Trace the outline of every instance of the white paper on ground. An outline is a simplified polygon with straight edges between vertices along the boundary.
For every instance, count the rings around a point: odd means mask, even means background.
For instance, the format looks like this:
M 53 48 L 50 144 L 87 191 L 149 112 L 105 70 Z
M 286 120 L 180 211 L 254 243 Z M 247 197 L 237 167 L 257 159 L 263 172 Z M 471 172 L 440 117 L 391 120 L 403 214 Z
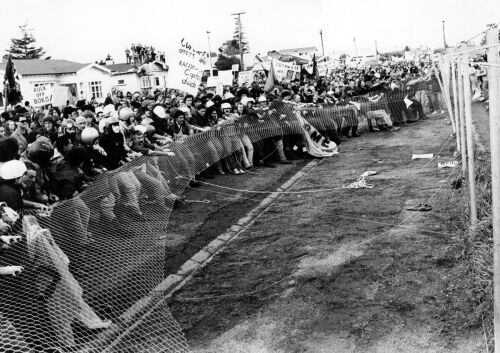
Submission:
M 431 159 L 433 158 L 433 154 L 431 153 L 429 154 L 413 154 L 412 159 Z

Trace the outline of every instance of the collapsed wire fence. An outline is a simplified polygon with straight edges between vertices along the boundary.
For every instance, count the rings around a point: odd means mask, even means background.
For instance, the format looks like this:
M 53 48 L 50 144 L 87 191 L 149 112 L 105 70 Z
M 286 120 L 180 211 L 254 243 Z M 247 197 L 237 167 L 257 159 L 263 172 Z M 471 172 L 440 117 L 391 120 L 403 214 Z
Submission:
M 22 235 L 22 240 L 1 251 L 2 264 L 23 266 L 23 271 L 15 277 L 0 276 L 0 352 L 140 352 L 144 351 L 189 352 L 188 345 L 180 327 L 167 308 L 152 313 L 147 326 L 137 321 L 138 314 L 131 311 L 135 304 L 146 296 L 170 274 L 165 272 L 166 250 L 169 246 L 164 237 L 169 231 L 169 221 L 174 205 L 197 174 L 228 159 L 241 164 L 241 156 L 250 146 L 263 156 L 274 154 L 286 138 L 287 145 L 302 148 L 305 134 L 317 142 L 333 139 L 343 129 L 355 128 L 363 119 L 371 126 L 390 124 L 391 119 L 402 123 L 416 121 L 422 116 L 429 91 L 429 81 L 415 82 L 410 92 L 396 89 L 372 92 L 368 95 L 353 97 L 342 105 L 298 106 L 289 102 L 275 101 L 233 121 L 228 121 L 209 130 L 176 141 L 170 145 L 173 155 L 143 156 L 97 178 L 93 184 L 77 196 L 59 203 L 47 212 L 24 211 L 11 234 Z M 117 339 L 121 343 L 108 348 Z M 137 328 L 128 335 L 131 327 Z

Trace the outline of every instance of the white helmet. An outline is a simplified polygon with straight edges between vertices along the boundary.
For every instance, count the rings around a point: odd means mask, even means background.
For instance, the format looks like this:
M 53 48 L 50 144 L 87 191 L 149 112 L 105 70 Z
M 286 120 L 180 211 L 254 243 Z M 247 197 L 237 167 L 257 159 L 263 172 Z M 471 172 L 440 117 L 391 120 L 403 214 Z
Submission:
M 99 133 L 95 128 L 91 127 L 88 127 L 84 129 L 81 134 L 81 139 L 83 143 L 90 145 L 92 145 L 97 138 L 99 137 Z
M 153 109 L 153 113 L 158 116 L 158 117 L 163 119 L 166 118 L 167 115 L 164 108 L 162 106 L 158 105 Z
M 259 95 L 258 102 L 267 102 L 267 98 L 263 95 L 261 95 L 260 97 Z
M 110 104 L 106 105 L 103 109 L 103 114 L 105 115 L 109 115 L 113 112 L 115 111 L 114 105 L 113 104 Z
M 230 104 L 228 103 L 222 103 L 221 106 L 221 110 L 227 109 L 231 109 L 232 108 Z
M 124 121 L 131 117 L 131 116 L 135 114 L 133 113 L 132 109 L 131 109 L 127 107 L 124 107 L 120 109 L 118 113 L 119 117 L 119 119 Z
M 138 125 L 134 127 L 135 131 L 139 131 L 143 134 L 145 134 L 147 130 L 147 127 L 144 125 Z
M 241 103 L 246 107 L 249 101 L 250 102 L 255 103 L 255 100 L 253 98 L 245 97 L 241 99 Z
M 0 169 L 0 174 L 1 178 L 5 180 L 9 180 L 16 179 L 21 177 L 25 174 L 27 170 L 26 166 L 22 161 L 16 160 L 11 160 L 9 161 L 4 163 Z
M 191 113 L 190 112 L 190 109 L 186 106 L 181 106 L 183 107 L 179 107 L 179 110 L 187 114 Z

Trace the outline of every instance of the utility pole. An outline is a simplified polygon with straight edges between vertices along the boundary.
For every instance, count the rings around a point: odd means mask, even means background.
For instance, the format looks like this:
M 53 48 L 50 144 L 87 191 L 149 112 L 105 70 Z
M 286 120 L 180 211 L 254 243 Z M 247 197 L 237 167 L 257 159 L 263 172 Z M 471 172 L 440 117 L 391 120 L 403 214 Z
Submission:
M 378 50 L 377 42 L 375 39 L 375 44 L 376 54 L 377 58 L 379 53 L 378 52 Z
M 358 51 L 355 36 L 354 38 L 355 52 L 356 57 L 358 57 Z
M 443 19 L 442 24 L 442 29 L 443 37 L 444 49 L 448 49 L 446 48 L 448 47 L 446 43 L 445 30 L 445 22 Z
M 210 33 L 211 33 L 210 31 L 206 31 L 208 39 L 209 56 L 210 68 L 210 76 L 212 76 L 212 71 L 213 67 L 212 62 L 211 50 L 210 41 Z
M 244 71 L 243 51 L 242 44 L 242 40 L 241 21 L 241 15 L 246 13 L 244 12 L 240 12 L 231 14 L 233 16 L 238 16 L 239 35 L 239 41 L 240 59 L 240 71 Z
M 322 53 L 323 57 L 325 56 L 324 45 L 323 41 L 323 37 L 322 30 L 319 30 L 320 37 L 321 39 Z

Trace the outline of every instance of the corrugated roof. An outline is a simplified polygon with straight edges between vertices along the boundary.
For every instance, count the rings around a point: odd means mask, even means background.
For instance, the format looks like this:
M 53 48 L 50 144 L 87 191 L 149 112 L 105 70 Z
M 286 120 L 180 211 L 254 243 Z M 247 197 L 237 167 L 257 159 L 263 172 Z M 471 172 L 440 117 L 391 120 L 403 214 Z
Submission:
M 45 75 L 56 74 L 75 73 L 89 64 L 83 64 L 66 60 L 47 60 L 33 59 L 31 60 L 13 60 L 13 61 L 18 72 L 19 73 L 24 76 L 27 75 Z M 5 70 L 6 62 L 2 62 L 0 65 L 0 70 Z
M 317 51 L 317 48 L 315 47 L 304 47 L 302 48 L 297 48 L 285 49 L 279 50 L 279 53 L 288 52 L 294 52 L 311 51 Z

